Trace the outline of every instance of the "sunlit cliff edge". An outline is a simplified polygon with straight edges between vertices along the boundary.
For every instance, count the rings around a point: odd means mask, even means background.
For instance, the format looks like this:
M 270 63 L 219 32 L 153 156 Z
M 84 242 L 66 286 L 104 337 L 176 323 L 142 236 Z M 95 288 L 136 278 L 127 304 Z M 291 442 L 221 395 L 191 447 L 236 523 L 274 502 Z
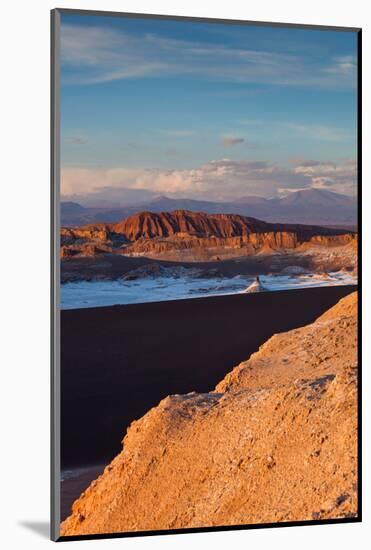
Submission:
M 72 506 L 72 515 L 60 525 L 63 536 L 102 533 L 172 529 L 352 517 L 357 514 L 357 294 L 353 293 L 345 298 L 310 325 L 274 336 L 246 361 L 235 367 L 210 393 L 168 396 L 139 420 L 132 423 L 123 441 L 123 450 Z

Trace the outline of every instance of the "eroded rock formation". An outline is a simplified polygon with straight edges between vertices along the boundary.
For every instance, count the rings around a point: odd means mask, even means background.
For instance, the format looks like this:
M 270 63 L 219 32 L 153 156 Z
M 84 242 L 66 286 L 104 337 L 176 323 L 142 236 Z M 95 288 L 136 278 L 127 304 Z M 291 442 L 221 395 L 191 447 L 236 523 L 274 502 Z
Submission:
M 211 393 L 169 396 L 139 420 L 132 423 L 123 441 L 123 450 L 73 505 L 72 514 L 61 526 L 61 535 L 71 535 L 276 522 L 330 518 L 353 517 L 357 512 L 357 297 L 355 293 L 343 299 L 311 325 L 274 336 L 246 361 L 237 366 Z
M 85 256 L 84 244 L 104 243 L 107 253 L 120 253 L 130 255 L 146 255 L 157 257 L 175 254 L 175 259 L 182 259 L 181 254 L 188 260 L 197 259 L 201 256 L 205 260 L 212 259 L 216 256 L 230 257 L 237 255 L 246 256 L 283 250 L 292 250 L 303 244 L 327 246 L 341 246 L 356 239 L 355 234 L 340 230 L 308 225 L 274 224 L 252 218 L 231 214 L 215 214 L 197 213 L 184 210 L 178 210 L 171 212 L 156 213 L 148 212 L 140 212 L 127 218 L 116 224 L 103 224 L 87 225 L 80 228 L 61 228 L 61 243 L 64 247 L 63 258 L 75 255 Z

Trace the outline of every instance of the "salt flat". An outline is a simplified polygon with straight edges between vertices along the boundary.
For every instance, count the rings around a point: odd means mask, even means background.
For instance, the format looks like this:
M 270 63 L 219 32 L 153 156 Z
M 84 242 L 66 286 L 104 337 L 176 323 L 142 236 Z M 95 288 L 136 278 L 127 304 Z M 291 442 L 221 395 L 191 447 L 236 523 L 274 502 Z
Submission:
M 61 309 L 71 309 L 153 302 L 223 295 L 228 295 L 242 293 L 254 281 L 253 277 L 238 275 L 230 278 L 219 277 L 204 279 L 189 276 L 180 278 L 172 277 L 151 277 L 129 281 L 116 280 L 112 281 L 79 281 L 66 283 L 61 285 Z M 282 275 L 267 275 L 259 277 L 263 285 L 268 291 L 273 291 L 326 286 L 349 285 L 358 284 L 355 276 L 346 272 L 339 271 L 322 274 Z

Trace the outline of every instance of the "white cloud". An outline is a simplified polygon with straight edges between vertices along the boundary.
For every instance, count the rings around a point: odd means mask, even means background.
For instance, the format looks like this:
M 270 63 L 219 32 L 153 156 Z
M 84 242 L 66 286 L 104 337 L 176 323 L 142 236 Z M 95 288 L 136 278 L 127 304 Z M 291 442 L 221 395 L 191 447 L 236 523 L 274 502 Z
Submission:
M 329 61 L 327 65 L 312 58 L 277 52 L 236 48 L 215 44 L 201 43 L 164 37 L 149 33 L 138 36 L 107 27 L 90 27 L 67 24 L 62 24 L 61 37 L 61 52 L 63 72 L 64 83 L 77 84 L 90 84 L 132 78 L 143 78 L 151 76 L 189 75 L 221 81 L 282 85 L 328 89 L 354 89 L 356 84 L 355 63 L 352 57 L 336 58 Z
M 325 188 L 351 195 L 356 195 L 356 163 L 348 160 L 341 163 L 310 161 L 294 162 L 292 166 L 286 167 L 264 161 L 238 161 L 226 159 L 212 161 L 193 169 L 166 170 L 160 169 L 135 169 L 120 167 L 107 169 L 101 168 L 63 168 L 62 173 L 62 194 L 64 199 L 79 201 L 92 204 L 103 200 L 112 205 L 128 201 L 128 192 L 133 200 L 162 194 L 172 197 L 184 197 L 209 200 L 235 200 L 242 196 L 255 195 L 267 197 L 276 196 L 284 190 L 302 189 L 312 187 Z
M 306 161 L 296 164 L 293 171 L 297 174 L 300 174 L 310 179 L 312 188 L 319 188 L 330 189 L 337 192 L 356 196 L 357 178 L 357 165 L 355 160 L 348 159 L 339 163 L 328 161 Z

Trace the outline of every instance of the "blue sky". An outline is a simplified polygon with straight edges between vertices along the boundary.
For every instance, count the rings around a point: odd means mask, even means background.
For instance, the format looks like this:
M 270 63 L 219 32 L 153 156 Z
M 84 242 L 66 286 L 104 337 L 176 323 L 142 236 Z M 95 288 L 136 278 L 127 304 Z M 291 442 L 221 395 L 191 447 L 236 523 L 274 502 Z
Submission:
M 87 204 L 113 204 L 136 201 L 160 194 L 216 200 L 229 200 L 248 195 L 273 196 L 304 188 L 320 187 L 348 194 L 355 194 L 356 116 L 356 33 L 178 21 L 62 14 L 61 55 L 62 195 Z

